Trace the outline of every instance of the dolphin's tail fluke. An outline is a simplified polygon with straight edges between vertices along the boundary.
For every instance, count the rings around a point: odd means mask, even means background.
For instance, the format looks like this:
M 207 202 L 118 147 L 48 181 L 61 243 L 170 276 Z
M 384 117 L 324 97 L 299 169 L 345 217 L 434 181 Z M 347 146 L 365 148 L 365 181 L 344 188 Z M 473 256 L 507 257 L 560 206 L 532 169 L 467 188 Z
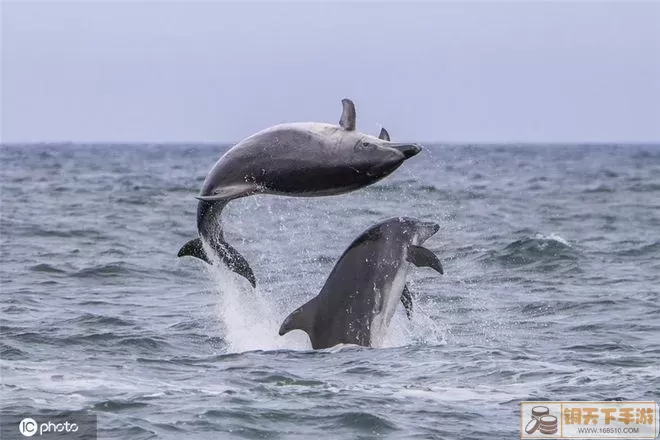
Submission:
M 230 245 L 225 242 L 215 242 L 210 244 L 218 256 L 232 271 L 244 277 L 250 282 L 253 287 L 256 287 L 256 279 L 253 271 L 244 257 Z M 189 256 L 197 258 L 202 260 L 209 264 L 213 264 L 204 249 L 201 238 L 195 238 L 184 245 L 179 251 L 177 257 Z
M 205 250 L 203 244 L 206 242 L 215 255 L 234 272 L 244 277 L 250 282 L 253 287 L 256 287 L 256 280 L 253 272 L 245 258 L 235 249 L 224 240 L 223 234 L 221 228 L 216 221 L 227 202 L 226 200 L 199 200 L 197 212 L 197 224 L 200 237 L 192 240 L 185 244 L 178 253 L 179 257 L 186 256 L 190 256 L 198 258 L 210 264 L 213 264 L 213 255 L 209 255 Z
M 219 247 L 214 247 L 218 255 L 227 266 L 234 272 L 246 278 L 250 282 L 253 287 L 256 287 L 256 279 L 254 273 L 246 259 L 235 249 L 224 241 Z
M 189 256 L 197 258 L 202 260 L 209 264 L 212 264 L 204 250 L 202 242 L 200 238 L 196 238 L 191 240 L 181 247 L 177 255 L 178 257 Z

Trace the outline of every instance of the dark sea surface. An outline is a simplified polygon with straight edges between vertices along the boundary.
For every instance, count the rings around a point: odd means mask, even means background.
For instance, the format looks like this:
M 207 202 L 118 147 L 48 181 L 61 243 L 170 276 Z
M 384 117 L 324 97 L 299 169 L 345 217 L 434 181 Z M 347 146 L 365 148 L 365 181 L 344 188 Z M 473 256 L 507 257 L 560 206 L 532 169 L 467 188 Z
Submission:
M 346 195 L 318 198 L 254 196 L 230 202 L 223 216 L 227 238 L 251 263 L 258 281 L 257 289 L 226 270 L 175 256 L 181 245 L 196 235 L 194 198 L 207 172 L 227 147 L 208 145 L 4 145 L 1 150 L 1 406 L 4 413 L 31 414 L 44 410 L 84 410 L 98 413 L 101 439 L 337 438 L 456 439 L 519 438 L 520 400 L 659 400 L 660 387 L 660 145 L 429 146 L 382 182 Z M 357 235 L 376 222 L 399 214 L 439 222 L 441 230 L 425 244 L 444 262 L 444 277 L 427 268 L 412 268 L 408 281 L 417 298 L 410 323 L 399 306 L 382 348 L 339 347 L 313 352 L 304 333 L 276 334 L 284 316 L 319 292 L 336 259 Z

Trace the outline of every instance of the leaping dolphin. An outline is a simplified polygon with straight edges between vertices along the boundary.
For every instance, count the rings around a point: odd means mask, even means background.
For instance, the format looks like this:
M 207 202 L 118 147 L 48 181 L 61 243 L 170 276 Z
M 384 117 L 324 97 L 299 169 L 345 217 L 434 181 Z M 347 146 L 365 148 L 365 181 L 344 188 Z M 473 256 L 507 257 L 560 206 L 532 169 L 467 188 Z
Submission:
M 398 217 L 382 222 L 366 230 L 350 245 L 337 262 L 319 294 L 308 302 L 291 313 L 284 321 L 279 331 L 280 336 L 296 329 L 306 331 L 314 349 L 327 348 L 341 343 L 372 346 L 380 344 L 399 301 L 403 303 L 409 319 L 412 311 L 412 296 L 406 285 L 406 277 L 410 264 L 430 267 L 442 274 L 444 269 L 434 253 L 420 245 L 439 230 L 437 223 L 423 222 L 412 218 Z
M 198 195 L 197 224 L 199 237 L 188 242 L 178 251 L 178 256 L 194 256 L 211 264 L 202 244 L 202 238 L 224 263 L 233 271 L 247 278 L 254 287 L 256 283 L 254 274 L 248 263 L 240 253 L 225 241 L 219 222 L 219 216 L 226 204 L 231 200 L 255 194 L 269 194 L 304 197 L 334 195 L 345 193 L 373 184 L 393 172 L 407 159 L 419 153 L 422 149 L 418 144 L 392 143 L 386 130 L 382 129 L 379 138 L 356 131 L 356 115 L 354 103 L 349 99 L 342 99 L 343 111 L 338 125 L 310 122 L 281 124 L 268 128 L 241 141 L 225 153 L 216 163 L 207 176 Z

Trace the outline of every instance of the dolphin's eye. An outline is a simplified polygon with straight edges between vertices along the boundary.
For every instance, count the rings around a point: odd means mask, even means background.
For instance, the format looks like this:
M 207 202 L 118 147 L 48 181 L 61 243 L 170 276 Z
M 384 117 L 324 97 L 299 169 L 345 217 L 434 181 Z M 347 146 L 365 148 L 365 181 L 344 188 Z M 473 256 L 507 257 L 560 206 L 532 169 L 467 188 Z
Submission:
M 376 149 L 377 147 L 376 145 L 369 142 L 364 141 L 357 144 L 356 145 L 356 150 L 363 151 L 370 151 Z

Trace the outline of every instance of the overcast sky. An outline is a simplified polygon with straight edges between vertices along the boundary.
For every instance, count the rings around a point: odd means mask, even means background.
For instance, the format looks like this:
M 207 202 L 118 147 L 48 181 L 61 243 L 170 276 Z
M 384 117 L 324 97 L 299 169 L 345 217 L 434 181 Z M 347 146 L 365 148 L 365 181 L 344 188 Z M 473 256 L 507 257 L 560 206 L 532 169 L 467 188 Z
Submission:
M 376 134 L 383 124 L 396 140 L 506 142 L 660 141 L 660 3 L 534 3 L 530 2 L 432 3 L 235 3 L 181 2 L 94 2 L 4 3 L 2 17 L 2 141 L 8 142 L 29 141 L 237 141 L 267 126 L 289 121 L 339 121 L 342 97 L 352 97 L 357 106 L 359 131 Z

